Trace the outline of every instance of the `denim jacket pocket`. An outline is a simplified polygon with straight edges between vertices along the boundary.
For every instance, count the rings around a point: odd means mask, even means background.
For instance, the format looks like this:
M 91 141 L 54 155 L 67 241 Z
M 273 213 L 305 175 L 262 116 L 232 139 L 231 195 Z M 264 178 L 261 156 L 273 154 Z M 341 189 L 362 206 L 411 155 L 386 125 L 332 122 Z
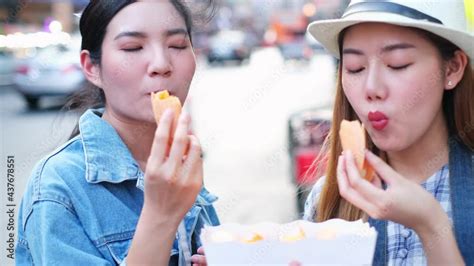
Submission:
M 107 249 L 111 256 L 117 264 L 121 264 L 127 256 L 129 249 L 131 245 L 134 234 L 134 231 L 131 232 L 119 233 L 105 237 L 98 241 L 103 242 L 103 246 Z M 179 253 L 178 248 L 178 244 L 176 239 L 173 244 L 172 249 L 170 255 L 171 256 L 175 255 Z
M 103 237 L 96 241 L 100 250 L 107 250 L 110 255 L 117 264 L 120 264 L 126 257 L 134 235 L 134 231 L 127 231 L 129 232 L 118 233 L 110 235 Z

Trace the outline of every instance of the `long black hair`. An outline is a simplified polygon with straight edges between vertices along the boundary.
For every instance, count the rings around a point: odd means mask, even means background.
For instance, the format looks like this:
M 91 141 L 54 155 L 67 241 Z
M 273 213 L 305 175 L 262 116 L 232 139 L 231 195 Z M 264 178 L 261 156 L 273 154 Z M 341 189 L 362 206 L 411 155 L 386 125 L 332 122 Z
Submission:
M 80 32 L 82 37 L 81 50 L 85 50 L 89 51 L 92 64 L 101 67 L 102 49 L 103 40 L 106 34 L 107 27 L 112 19 L 125 7 L 138 1 L 136 0 L 91 0 L 82 13 L 80 20 Z M 87 81 L 84 88 L 80 90 L 71 96 L 62 110 L 69 111 L 73 110 L 83 114 L 87 109 L 104 107 L 106 102 L 105 94 L 102 89 Z M 213 0 L 200 0 L 199 9 L 193 10 L 181 0 L 169 0 L 174 7 L 183 18 L 192 44 L 192 34 L 195 23 L 204 19 L 208 21 L 212 18 L 216 11 L 216 7 Z M 79 128 L 77 124 L 70 137 L 71 138 L 79 134 Z M 197 14 L 195 19 L 193 11 Z

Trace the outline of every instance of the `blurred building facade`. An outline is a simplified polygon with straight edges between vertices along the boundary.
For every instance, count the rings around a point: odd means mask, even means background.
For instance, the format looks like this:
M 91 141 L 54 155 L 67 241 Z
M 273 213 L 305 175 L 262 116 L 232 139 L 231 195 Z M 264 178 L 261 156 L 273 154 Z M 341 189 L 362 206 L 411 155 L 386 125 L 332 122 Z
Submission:
M 8 31 L 16 31 L 20 27 L 24 31 L 28 31 L 36 29 L 43 30 L 47 29 L 48 24 L 52 21 L 59 21 L 64 32 L 71 32 L 75 30 L 75 22 L 73 14 L 80 11 L 89 1 L 87 0 L 0 0 L 0 34 L 10 33 Z

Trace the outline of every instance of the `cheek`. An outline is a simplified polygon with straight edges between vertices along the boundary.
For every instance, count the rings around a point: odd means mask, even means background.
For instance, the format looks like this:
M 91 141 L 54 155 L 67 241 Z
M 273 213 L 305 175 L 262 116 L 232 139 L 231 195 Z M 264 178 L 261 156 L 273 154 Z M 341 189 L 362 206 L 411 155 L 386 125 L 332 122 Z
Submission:
M 177 78 L 177 82 L 179 89 L 179 97 L 182 101 L 182 103 L 185 99 L 188 93 L 190 85 L 196 70 L 196 63 L 195 59 L 193 55 L 185 57 L 182 61 L 181 59 L 175 68 L 175 75 Z
M 443 96 L 444 90 L 441 80 L 441 74 L 435 70 L 431 72 L 419 73 L 408 78 L 399 80 L 400 90 L 394 90 L 393 97 L 397 97 L 397 102 L 402 106 L 401 115 L 405 116 L 409 116 L 420 111 L 423 112 L 423 109 L 429 109 L 428 112 L 437 113 L 435 109 L 440 108 L 440 104 Z M 420 79 L 420 76 L 425 78 Z
M 180 61 L 177 66 L 177 72 L 184 77 L 187 77 L 182 81 L 189 81 L 189 83 L 194 75 L 196 68 L 196 60 L 194 56 L 193 52 L 188 52 L 190 53 L 183 57 Z
M 138 64 L 137 65 L 138 60 L 134 59 L 134 56 L 129 54 L 113 53 L 109 53 L 102 58 L 104 67 L 102 68 L 104 85 L 106 87 L 128 87 L 133 84 L 136 86 L 138 81 L 137 79 L 140 68 Z
M 350 77 L 346 77 L 343 76 L 342 81 L 343 91 L 347 99 L 357 114 L 359 114 L 359 109 L 361 109 L 363 104 L 365 100 L 365 94 L 363 90 L 363 85 L 361 81 L 361 78 L 355 77 L 348 76 Z

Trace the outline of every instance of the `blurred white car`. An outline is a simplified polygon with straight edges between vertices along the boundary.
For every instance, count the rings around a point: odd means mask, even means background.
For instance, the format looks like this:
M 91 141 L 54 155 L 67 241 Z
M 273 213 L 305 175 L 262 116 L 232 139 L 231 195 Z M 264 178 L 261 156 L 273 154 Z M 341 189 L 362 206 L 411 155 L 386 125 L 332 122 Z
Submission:
M 84 85 L 85 79 L 80 66 L 80 49 L 78 45 L 71 44 L 66 46 L 62 45 L 53 46 L 45 48 L 39 51 L 37 55 L 29 59 L 18 65 L 15 73 L 13 79 L 14 84 L 17 89 L 24 97 L 30 109 L 34 109 L 38 108 L 39 99 L 44 96 L 63 96 L 67 97 Z
M 247 41 L 247 37 L 245 33 L 241 31 L 231 30 L 224 30 L 219 32 L 215 35 L 211 37 L 210 42 L 209 50 L 207 55 L 207 59 L 209 63 L 221 62 L 228 61 L 237 61 L 241 64 L 243 60 L 249 59 L 251 52 L 251 47 Z
M 5 51 L 0 50 L 0 86 L 5 86 L 10 85 L 12 84 L 12 80 L 15 69 L 15 60 L 13 56 Z

